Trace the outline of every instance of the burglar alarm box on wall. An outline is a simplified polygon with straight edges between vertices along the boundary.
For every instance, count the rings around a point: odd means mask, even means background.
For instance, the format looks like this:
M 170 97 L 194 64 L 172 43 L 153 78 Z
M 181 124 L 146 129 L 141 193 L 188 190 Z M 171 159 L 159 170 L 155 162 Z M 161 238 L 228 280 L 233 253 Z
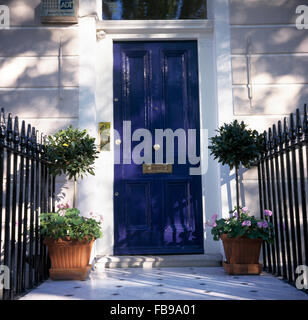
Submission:
M 41 23 L 78 23 L 78 8 L 79 0 L 41 0 Z

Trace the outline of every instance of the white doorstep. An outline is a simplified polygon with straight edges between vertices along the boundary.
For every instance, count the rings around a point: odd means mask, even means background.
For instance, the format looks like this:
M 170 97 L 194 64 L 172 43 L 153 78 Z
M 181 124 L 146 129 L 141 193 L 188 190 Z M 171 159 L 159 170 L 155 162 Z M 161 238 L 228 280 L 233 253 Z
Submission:
M 111 256 L 112 255 L 104 256 L 97 256 L 95 266 L 95 268 L 99 269 L 110 268 L 146 268 L 169 267 L 214 267 L 221 266 L 222 258 L 221 254 L 196 254 L 192 255 L 154 255 L 156 256 L 148 255 L 143 256 L 139 255 Z

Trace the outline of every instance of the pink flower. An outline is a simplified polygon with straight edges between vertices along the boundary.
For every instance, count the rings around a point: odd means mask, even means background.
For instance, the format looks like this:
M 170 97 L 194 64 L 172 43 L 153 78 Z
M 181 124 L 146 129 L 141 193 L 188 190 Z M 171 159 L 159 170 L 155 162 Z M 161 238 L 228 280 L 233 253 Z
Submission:
M 216 227 L 217 226 L 216 222 L 218 215 L 219 214 L 213 214 L 211 218 L 212 226 L 212 227 Z
M 249 226 L 247 227 L 251 226 L 251 221 L 249 220 L 245 220 L 244 222 L 243 220 L 242 226 Z
M 267 216 L 272 216 L 272 211 L 267 209 L 264 210 L 264 215 Z
M 93 213 L 95 212 L 90 212 L 89 214 L 90 218 L 96 220 L 94 221 L 102 223 L 103 221 L 103 216 L 99 214 Z
M 60 216 L 64 217 L 65 215 L 65 211 L 61 210 L 60 209 L 59 214 Z
M 250 210 L 246 207 L 243 207 L 242 210 L 243 213 L 246 213 Z
M 217 226 L 216 222 L 212 223 L 208 221 L 204 224 L 207 226 L 212 227 L 216 227 Z
M 263 222 L 261 221 L 257 223 L 257 224 L 259 228 L 263 228 Z
M 70 202 L 69 201 L 65 203 L 61 203 L 57 205 L 57 208 L 60 210 L 62 210 L 70 208 Z
M 264 228 L 264 229 L 268 228 L 268 224 L 267 221 L 261 221 L 257 223 L 259 228 Z
M 218 214 L 213 214 L 211 218 L 211 222 L 207 221 L 205 224 L 206 226 L 215 227 L 217 226 L 216 221 L 216 220 L 218 216 Z

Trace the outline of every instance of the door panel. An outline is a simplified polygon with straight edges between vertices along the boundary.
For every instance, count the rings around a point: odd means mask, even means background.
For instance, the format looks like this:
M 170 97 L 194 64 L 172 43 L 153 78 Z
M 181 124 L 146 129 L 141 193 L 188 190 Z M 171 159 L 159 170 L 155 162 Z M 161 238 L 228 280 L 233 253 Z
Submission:
M 151 206 L 150 201 L 151 197 L 150 190 L 150 183 L 142 182 L 131 182 L 125 184 L 125 194 L 127 195 L 127 199 L 125 202 L 125 225 L 128 230 L 149 230 L 151 226 Z
M 165 128 L 170 128 L 174 130 L 181 128 L 187 129 L 187 123 L 185 123 L 185 119 L 187 119 L 187 107 L 188 103 L 187 98 L 187 74 L 186 70 L 187 58 L 185 52 L 177 50 L 173 51 L 163 51 L 164 66 L 163 79 L 163 97 L 165 122 L 164 125 Z
M 160 254 L 203 253 L 203 237 L 201 191 L 201 176 L 189 176 L 190 163 L 178 164 L 179 153 L 178 148 L 179 139 L 175 137 L 174 142 L 174 162 L 172 166 L 172 173 L 157 173 L 143 174 L 142 164 L 135 164 L 131 158 L 131 153 L 123 152 L 123 148 L 116 148 L 116 152 L 120 153 L 121 163 L 115 165 L 114 200 L 115 254 Z M 145 128 L 152 134 L 151 149 L 155 142 L 155 129 L 182 129 L 187 136 L 187 129 L 197 129 L 197 153 L 200 153 L 199 138 L 199 117 L 197 45 L 195 41 L 180 41 L 162 42 L 155 41 L 151 42 L 114 42 L 114 127 L 123 138 L 123 121 L 131 121 L 131 134 L 138 129 Z M 167 163 L 165 143 L 166 138 L 162 147 L 163 153 L 163 163 Z M 132 140 L 131 145 L 131 151 L 141 142 Z M 156 150 L 152 149 L 152 159 L 154 164 Z

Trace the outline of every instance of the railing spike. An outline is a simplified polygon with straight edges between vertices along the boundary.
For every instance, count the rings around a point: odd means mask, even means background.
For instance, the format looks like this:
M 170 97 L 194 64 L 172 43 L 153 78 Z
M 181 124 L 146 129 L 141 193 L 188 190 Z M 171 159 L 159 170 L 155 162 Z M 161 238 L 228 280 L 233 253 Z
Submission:
M 270 127 L 268 130 L 268 138 L 269 150 L 271 151 L 273 148 L 273 139 L 272 130 Z
M 21 151 L 23 154 L 24 150 L 24 149 L 26 145 L 26 129 L 25 122 L 24 120 L 22 121 L 21 132 L 20 139 Z
M 32 129 L 31 131 L 31 126 L 29 123 L 27 129 L 26 145 L 26 150 L 28 155 L 31 155 L 32 142 L 31 137 Z
M 36 131 L 35 127 L 32 127 L 32 139 L 35 139 L 36 141 Z
M 274 150 L 277 150 L 278 145 L 279 141 L 278 142 L 279 138 L 277 134 L 276 126 L 277 125 L 273 124 L 273 146 Z
M 18 149 L 18 145 L 20 141 L 19 128 L 19 120 L 17 116 L 15 116 L 14 125 L 14 137 L 13 142 L 14 140 L 15 149 Z
M 281 120 L 279 120 L 278 123 L 278 136 L 281 138 L 282 138 L 282 127 Z M 281 143 L 281 139 L 280 140 Z
M 26 135 L 25 126 L 25 122 L 23 119 L 22 124 L 21 131 L 21 135 L 24 136 Z
M 307 111 L 307 104 L 305 104 L 304 107 L 303 125 L 303 131 L 305 135 L 305 139 L 307 142 L 308 138 L 308 126 Z
M 265 129 L 263 134 L 264 140 L 263 139 L 264 144 L 264 149 L 266 155 L 268 151 L 268 143 L 267 136 L 267 132 Z
M 13 114 L 9 113 L 7 123 L 7 131 L 12 131 L 13 126 L 12 123 L 12 115 Z
M 13 126 L 12 115 L 10 112 L 8 115 L 7 124 L 6 137 L 7 143 L 10 148 L 11 144 L 11 143 L 13 139 Z
M 27 129 L 27 137 L 30 137 L 31 135 L 31 126 L 32 125 L 28 124 Z
M 36 130 L 36 149 L 38 150 L 36 150 L 38 154 L 40 151 L 40 141 L 39 136 L 40 138 L 39 133 L 39 132 L 40 131 Z
M 18 116 L 15 116 L 14 123 L 14 133 L 18 133 L 19 135 L 19 121 Z
M 1 108 L 0 115 L 0 137 L 2 145 L 4 143 L 4 139 L 6 134 L 6 128 L 5 117 L 5 113 L 4 108 Z
M 0 120 L 1 126 L 5 126 L 5 112 L 4 108 L 1 108 L 0 116 Z
M 294 115 L 292 112 L 290 115 L 290 127 L 289 136 L 290 134 L 291 143 L 295 143 L 296 137 L 296 131 L 294 119 Z
M 296 109 L 296 132 L 298 143 L 301 140 L 303 133 L 301 120 L 300 111 L 299 109 Z
M 289 134 L 288 121 L 286 117 L 284 117 L 283 133 L 284 138 L 284 142 L 287 144 L 288 144 L 290 140 L 289 138 Z
M 32 147 L 31 145 L 34 156 L 37 151 L 37 144 L 36 135 L 36 131 L 35 127 L 32 127 L 32 133 L 31 137 Z
M 278 131 L 279 143 L 279 147 L 281 151 L 283 148 L 284 141 L 284 137 L 283 133 L 282 124 L 280 120 L 278 122 Z

